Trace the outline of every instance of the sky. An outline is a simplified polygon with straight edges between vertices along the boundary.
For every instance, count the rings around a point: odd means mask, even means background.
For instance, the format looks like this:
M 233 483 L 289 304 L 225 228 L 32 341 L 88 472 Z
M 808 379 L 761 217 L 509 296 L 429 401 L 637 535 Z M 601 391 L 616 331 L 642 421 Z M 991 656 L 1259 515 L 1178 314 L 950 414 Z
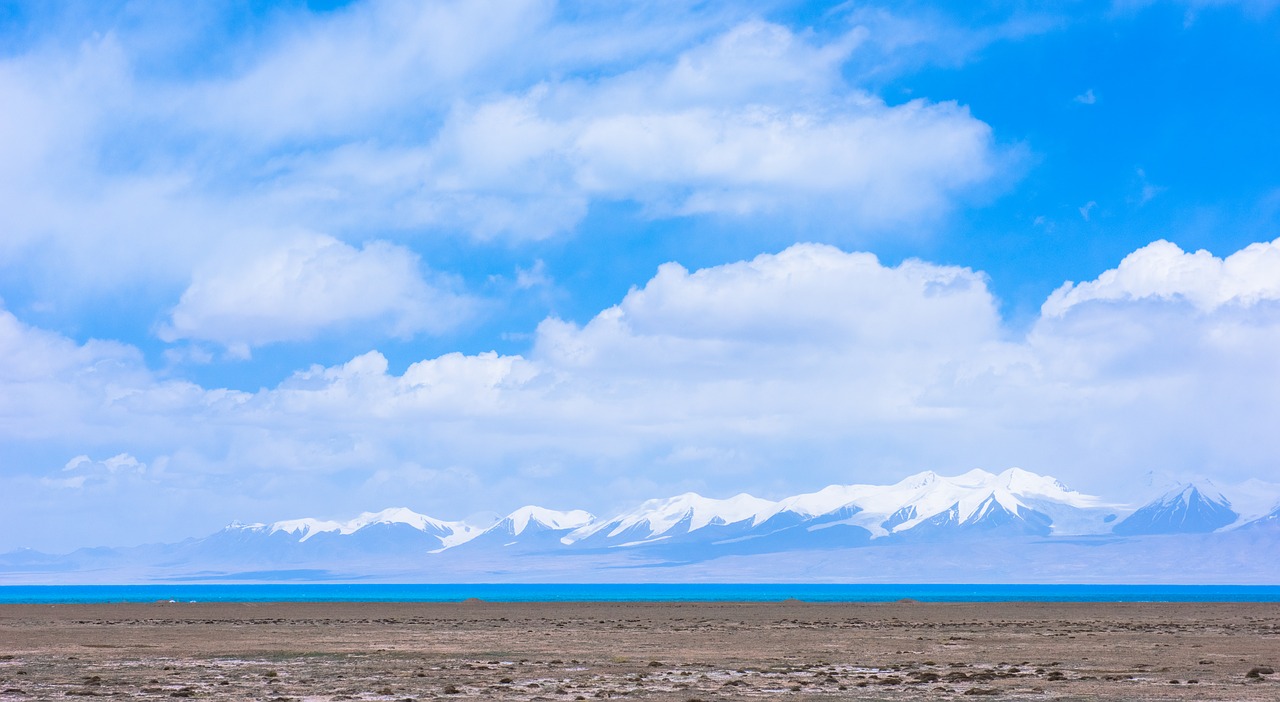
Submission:
M 911 473 L 1024 468 L 1117 501 L 1138 500 L 1159 480 L 1209 479 L 1224 487 L 1280 479 L 1280 2 L 1215 0 L 1079 2 L 557 2 L 553 0 L 175 3 L 146 0 L 0 1 L 0 549 L 125 545 L 205 535 L 233 521 L 341 517 L 398 505 L 448 520 L 530 504 L 609 515 L 645 499 L 692 491 L 719 498 L 745 491 L 770 500 L 835 484 L 894 482 Z

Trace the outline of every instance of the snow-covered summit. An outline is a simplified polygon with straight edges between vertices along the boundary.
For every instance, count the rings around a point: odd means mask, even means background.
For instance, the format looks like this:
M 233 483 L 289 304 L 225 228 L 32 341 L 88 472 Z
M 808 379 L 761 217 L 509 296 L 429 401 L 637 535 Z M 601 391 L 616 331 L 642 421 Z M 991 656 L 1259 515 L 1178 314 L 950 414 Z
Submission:
M 453 522 L 436 519 L 402 507 L 397 507 L 374 512 L 365 512 L 354 518 L 346 521 L 325 520 L 305 518 L 278 521 L 267 525 L 253 525 L 245 528 L 273 534 L 281 532 L 297 536 L 300 543 L 305 542 L 320 534 L 350 535 L 372 525 L 404 525 L 423 532 L 438 536 L 446 547 L 464 543 L 482 530 L 463 522 Z
M 878 537 L 907 532 L 923 524 L 963 526 L 981 523 L 1004 524 L 1026 521 L 1040 532 L 1057 519 L 1073 522 L 1074 533 L 1103 530 L 1101 513 L 1095 516 L 1099 525 L 1078 529 L 1090 519 L 1079 515 L 1096 513 L 1106 507 L 1098 498 L 1071 490 L 1057 480 L 1014 467 L 998 474 L 976 469 L 951 477 L 928 471 L 909 476 L 892 485 L 831 485 L 820 490 L 773 501 L 742 494 L 726 499 L 712 499 L 690 492 L 670 498 L 650 500 L 623 514 L 576 530 L 562 539 L 565 544 L 602 541 L 637 545 L 688 534 L 712 526 L 738 525 L 742 530 L 812 524 L 857 526 Z
M 776 503 L 743 493 L 727 499 L 714 499 L 690 492 L 669 498 L 648 500 L 632 510 L 607 521 L 585 526 L 564 537 L 563 543 L 571 544 L 596 535 L 613 538 L 627 533 L 639 541 L 669 534 L 677 525 L 686 524 L 685 532 L 692 532 L 708 526 L 735 524 L 750 520 L 753 525 L 762 521 L 775 511 Z
M 1061 501 L 1081 507 L 1093 506 L 1097 504 L 1097 498 L 1073 491 L 1053 477 L 1040 475 L 1014 466 L 995 476 L 997 482 L 1010 492 L 1025 497 L 1040 496 Z
M 789 511 L 812 517 L 843 510 L 856 513 L 846 519 L 846 523 L 867 528 L 875 537 L 904 532 L 924 523 L 942 517 L 959 525 L 968 524 L 991 516 L 993 508 L 1015 515 L 1045 509 L 1047 503 L 1057 509 L 1093 510 L 1103 506 L 1098 498 L 1071 490 L 1056 479 L 1016 468 L 1011 468 L 998 474 L 978 469 L 950 477 L 927 471 L 909 476 L 892 485 L 833 485 L 816 492 L 787 498 L 779 502 L 779 511 Z
M 1218 487 L 1210 481 L 1201 479 L 1189 482 L 1178 486 L 1155 499 L 1161 504 L 1171 506 L 1178 503 L 1189 504 L 1198 498 L 1230 506 L 1230 501 Z
M 529 505 L 516 510 L 490 529 L 501 529 L 513 536 L 518 536 L 532 527 L 547 530 L 559 531 L 584 527 L 592 523 L 595 519 L 594 515 L 583 510 L 560 511 Z

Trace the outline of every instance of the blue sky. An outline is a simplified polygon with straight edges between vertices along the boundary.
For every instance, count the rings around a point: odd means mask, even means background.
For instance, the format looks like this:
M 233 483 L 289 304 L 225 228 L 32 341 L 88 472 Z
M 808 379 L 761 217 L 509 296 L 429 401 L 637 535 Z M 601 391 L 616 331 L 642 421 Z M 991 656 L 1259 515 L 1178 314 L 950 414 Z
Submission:
M 1275 2 L 852 3 L 522 2 L 202 3 L 114 2 L 0 3 L 0 495 L 0 547 L 62 548 L 203 534 L 229 521 L 347 515 L 398 504 L 445 518 L 530 504 L 604 512 L 689 489 L 718 497 L 746 490 L 770 499 L 835 483 L 892 481 L 912 471 L 1025 468 L 1116 499 L 1138 499 L 1154 474 L 1235 484 L 1277 478 L 1280 345 L 1280 10 Z

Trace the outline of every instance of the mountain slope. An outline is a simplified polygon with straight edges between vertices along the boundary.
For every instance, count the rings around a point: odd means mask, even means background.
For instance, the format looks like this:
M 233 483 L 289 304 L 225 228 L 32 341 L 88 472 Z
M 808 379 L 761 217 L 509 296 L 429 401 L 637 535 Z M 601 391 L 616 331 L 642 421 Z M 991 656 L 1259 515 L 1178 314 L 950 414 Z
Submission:
M 1105 520 L 1111 509 L 1094 497 L 1069 490 L 1055 479 L 1012 467 L 998 475 L 977 469 L 955 477 L 945 477 L 929 471 L 910 476 L 895 484 L 886 486 L 868 485 L 830 486 L 818 492 L 788 498 L 779 502 L 780 508 L 808 515 L 821 516 L 841 509 L 854 512 L 844 523 L 866 529 L 875 537 L 901 536 L 914 532 L 913 536 L 959 534 L 979 530 L 1036 534 L 1063 533 L 1076 534 L 1105 532 Z
M 0 581 L 111 581 L 366 577 L 425 582 L 492 578 L 496 581 L 610 579 L 626 582 L 632 572 L 709 573 L 724 566 L 723 581 L 748 572 L 774 579 L 803 575 L 771 572 L 769 564 L 812 565 L 803 572 L 871 580 L 893 577 L 993 577 L 1023 562 L 1060 573 L 1060 577 L 1093 578 L 1100 572 L 1168 572 L 1167 558 L 1184 544 L 1221 545 L 1224 574 L 1249 569 L 1260 577 L 1270 571 L 1248 559 L 1274 552 L 1280 538 L 1280 507 L 1276 507 L 1274 483 L 1251 485 L 1244 513 L 1208 484 L 1184 485 L 1143 506 L 1110 529 L 1122 508 L 1071 490 L 1054 479 L 1015 468 L 996 474 L 978 470 L 949 477 L 926 471 L 889 485 L 837 485 L 775 501 L 742 494 L 722 500 L 691 493 L 647 501 L 610 519 L 599 520 L 582 510 L 558 511 L 530 505 L 483 523 L 441 520 L 401 508 L 365 513 L 349 520 L 293 519 L 266 524 L 234 524 L 206 537 L 126 548 L 85 548 L 61 556 L 22 551 L 0 555 Z M 1089 553 L 1125 554 L 1133 563 L 1106 567 Z M 892 566 L 896 559 L 929 558 L 931 563 Z M 1005 553 L 1008 562 L 987 563 L 980 554 Z M 1056 564 L 1054 553 L 1070 554 L 1071 563 Z
M 693 537 L 702 540 L 716 540 L 747 529 L 765 519 L 773 513 L 776 503 L 751 496 L 744 493 L 727 499 L 712 499 L 690 492 L 670 498 L 646 501 L 634 509 L 612 519 L 580 528 L 565 536 L 561 541 L 566 545 L 581 547 L 611 548 L 632 547 L 669 540 Z
M 1113 533 L 1123 535 L 1182 534 L 1211 532 L 1236 522 L 1239 516 L 1232 508 L 1230 501 L 1209 484 L 1188 483 L 1179 486 L 1148 503 L 1115 525 Z
M 443 521 L 402 508 L 392 508 L 376 512 L 367 512 L 345 522 L 305 518 L 279 521 L 269 524 L 233 524 L 210 536 L 193 542 L 173 558 L 195 563 L 282 565 L 308 565 L 346 560 L 355 561 L 374 559 L 416 559 L 466 542 L 478 535 L 482 530 L 463 522 Z
M 562 547 L 561 539 L 575 530 L 587 527 L 596 521 L 594 515 L 582 510 L 558 511 L 530 505 L 516 510 L 462 545 L 464 551 L 480 549 L 502 549 L 522 551 L 557 549 Z
M 1241 529 L 1260 529 L 1265 528 L 1280 529 L 1280 505 L 1277 505 L 1275 509 L 1264 515 L 1248 522 L 1241 526 Z

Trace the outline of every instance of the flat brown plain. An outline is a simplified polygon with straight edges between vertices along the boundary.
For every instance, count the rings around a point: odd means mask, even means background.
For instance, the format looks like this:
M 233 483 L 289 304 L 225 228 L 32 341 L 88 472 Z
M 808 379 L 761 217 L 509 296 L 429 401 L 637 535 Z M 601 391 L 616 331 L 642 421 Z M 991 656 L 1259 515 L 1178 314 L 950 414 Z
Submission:
M 437 699 L 564 700 L 623 698 L 650 700 L 899 700 L 914 699 L 1095 700 L 1280 700 L 1280 647 L 1280 607 L 1274 604 L 930 604 L 684 603 L 502 604 L 472 602 L 456 604 L 379 603 L 32 605 L 0 605 L 0 700 L 100 697 L 123 699 L 298 700 L 410 700 Z

